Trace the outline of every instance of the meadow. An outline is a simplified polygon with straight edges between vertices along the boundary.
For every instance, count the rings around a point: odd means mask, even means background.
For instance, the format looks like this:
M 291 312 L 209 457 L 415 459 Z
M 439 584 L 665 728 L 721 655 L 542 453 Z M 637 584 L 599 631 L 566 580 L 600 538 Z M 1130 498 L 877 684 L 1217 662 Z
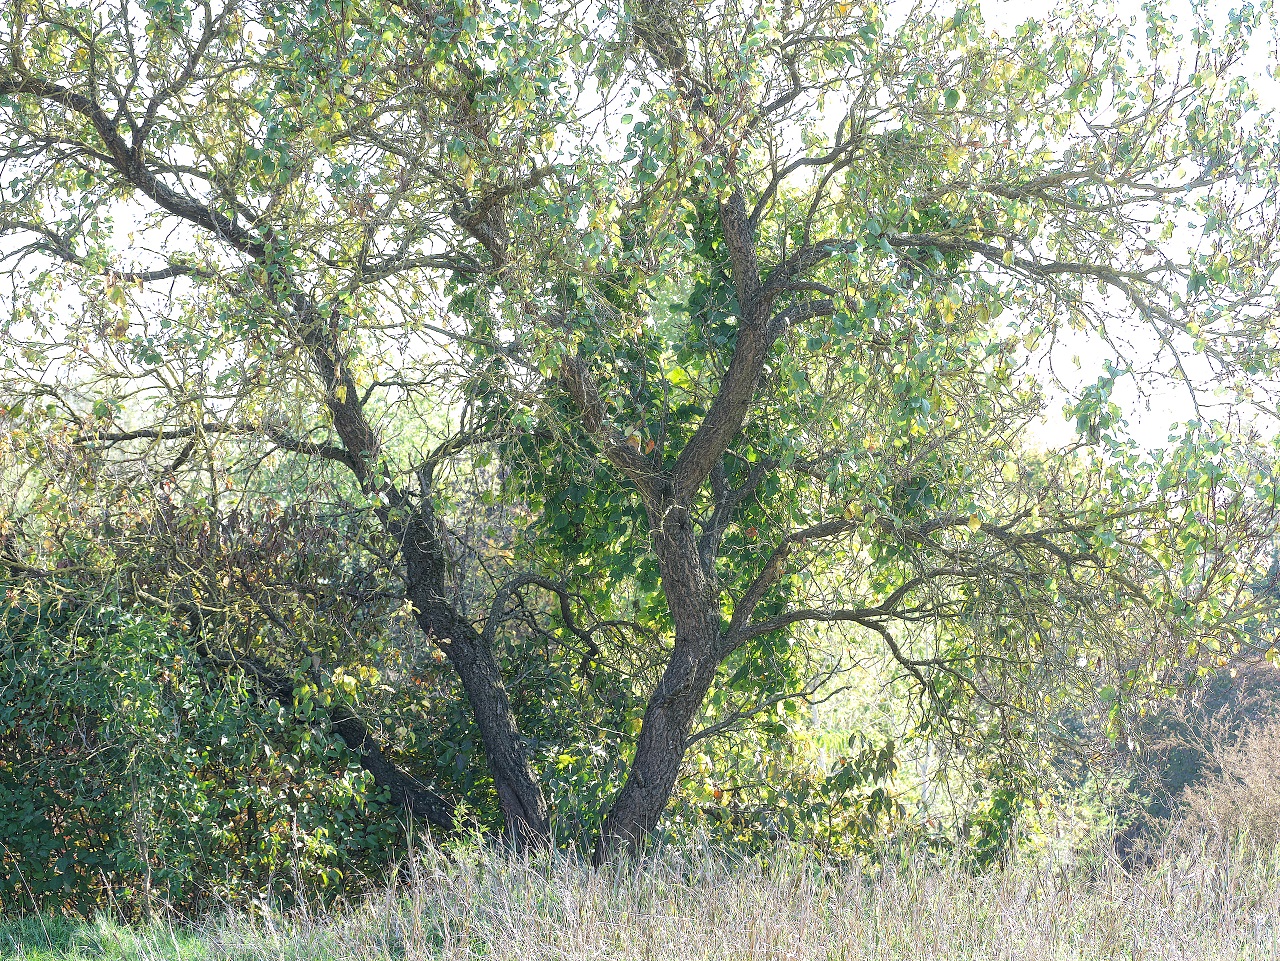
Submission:
M 735 858 L 703 848 L 662 850 L 640 861 L 623 859 L 598 870 L 562 854 L 518 859 L 478 848 L 422 851 L 406 866 L 395 884 L 343 910 L 225 912 L 193 923 L 165 915 L 131 928 L 104 919 L 77 923 L 33 917 L 0 926 L 0 956 L 31 961 L 456 961 L 461 959 L 671 961 L 836 961 L 1049 959 L 1268 959 L 1280 957 L 1280 857 L 1233 848 L 1168 851 L 1129 871 L 1113 857 L 1090 858 L 1070 864 L 1022 855 L 982 874 L 916 855 L 901 855 L 876 865 L 826 866 L 792 848 L 769 859 Z

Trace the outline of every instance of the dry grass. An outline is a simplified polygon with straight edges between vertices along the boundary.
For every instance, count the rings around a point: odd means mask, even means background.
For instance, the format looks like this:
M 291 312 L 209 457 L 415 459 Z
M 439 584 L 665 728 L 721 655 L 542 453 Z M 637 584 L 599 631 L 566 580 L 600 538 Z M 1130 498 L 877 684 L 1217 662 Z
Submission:
M 451 856 L 435 851 L 424 853 L 397 887 L 341 915 L 229 916 L 186 932 L 161 926 L 131 931 L 103 923 L 81 930 L 53 951 L 40 950 L 37 937 L 10 938 L 10 951 L 24 957 L 228 961 L 384 961 L 422 959 L 520 959 L 653 961 L 782 959 L 948 959 L 1280 959 L 1280 861 L 1227 853 L 1171 856 L 1132 876 L 1109 862 L 1089 870 L 1023 863 L 978 876 L 917 861 L 868 875 L 836 872 L 789 854 L 769 866 L 705 853 L 691 855 L 668 851 L 643 863 L 596 871 L 563 856 L 521 861 L 471 851 Z M 5 930 L 0 928 L 0 955 L 5 951 Z

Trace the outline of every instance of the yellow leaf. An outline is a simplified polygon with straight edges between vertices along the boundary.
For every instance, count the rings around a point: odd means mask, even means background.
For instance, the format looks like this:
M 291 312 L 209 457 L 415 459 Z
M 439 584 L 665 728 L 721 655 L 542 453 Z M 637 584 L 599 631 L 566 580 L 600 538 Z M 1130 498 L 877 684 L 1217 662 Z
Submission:
M 339 385 L 334 389 L 334 394 L 339 404 L 345 404 L 347 392 L 345 385 Z

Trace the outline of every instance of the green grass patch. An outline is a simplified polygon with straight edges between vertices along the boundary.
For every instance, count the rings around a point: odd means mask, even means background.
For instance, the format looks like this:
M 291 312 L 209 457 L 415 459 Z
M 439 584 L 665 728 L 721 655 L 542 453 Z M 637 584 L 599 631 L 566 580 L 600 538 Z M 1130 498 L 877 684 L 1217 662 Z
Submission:
M 183 927 L 175 922 L 155 922 L 146 925 L 128 926 L 105 918 L 83 921 L 54 917 L 26 917 L 0 922 L 0 958 L 27 961 L 202 961 L 210 956 L 207 930 Z

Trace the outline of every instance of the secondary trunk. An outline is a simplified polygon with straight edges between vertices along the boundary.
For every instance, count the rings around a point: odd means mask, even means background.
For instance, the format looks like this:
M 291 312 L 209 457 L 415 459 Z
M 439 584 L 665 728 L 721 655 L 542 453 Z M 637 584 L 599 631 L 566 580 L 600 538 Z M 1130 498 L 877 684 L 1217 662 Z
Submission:
M 408 595 L 414 606 L 419 627 L 441 648 L 460 678 L 475 720 L 502 810 L 508 839 L 520 849 L 548 844 L 550 835 L 548 810 L 541 788 L 528 758 L 494 650 L 445 596 L 445 559 L 433 519 L 427 508 L 423 508 L 407 529 L 401 548 L 406 564 Z

